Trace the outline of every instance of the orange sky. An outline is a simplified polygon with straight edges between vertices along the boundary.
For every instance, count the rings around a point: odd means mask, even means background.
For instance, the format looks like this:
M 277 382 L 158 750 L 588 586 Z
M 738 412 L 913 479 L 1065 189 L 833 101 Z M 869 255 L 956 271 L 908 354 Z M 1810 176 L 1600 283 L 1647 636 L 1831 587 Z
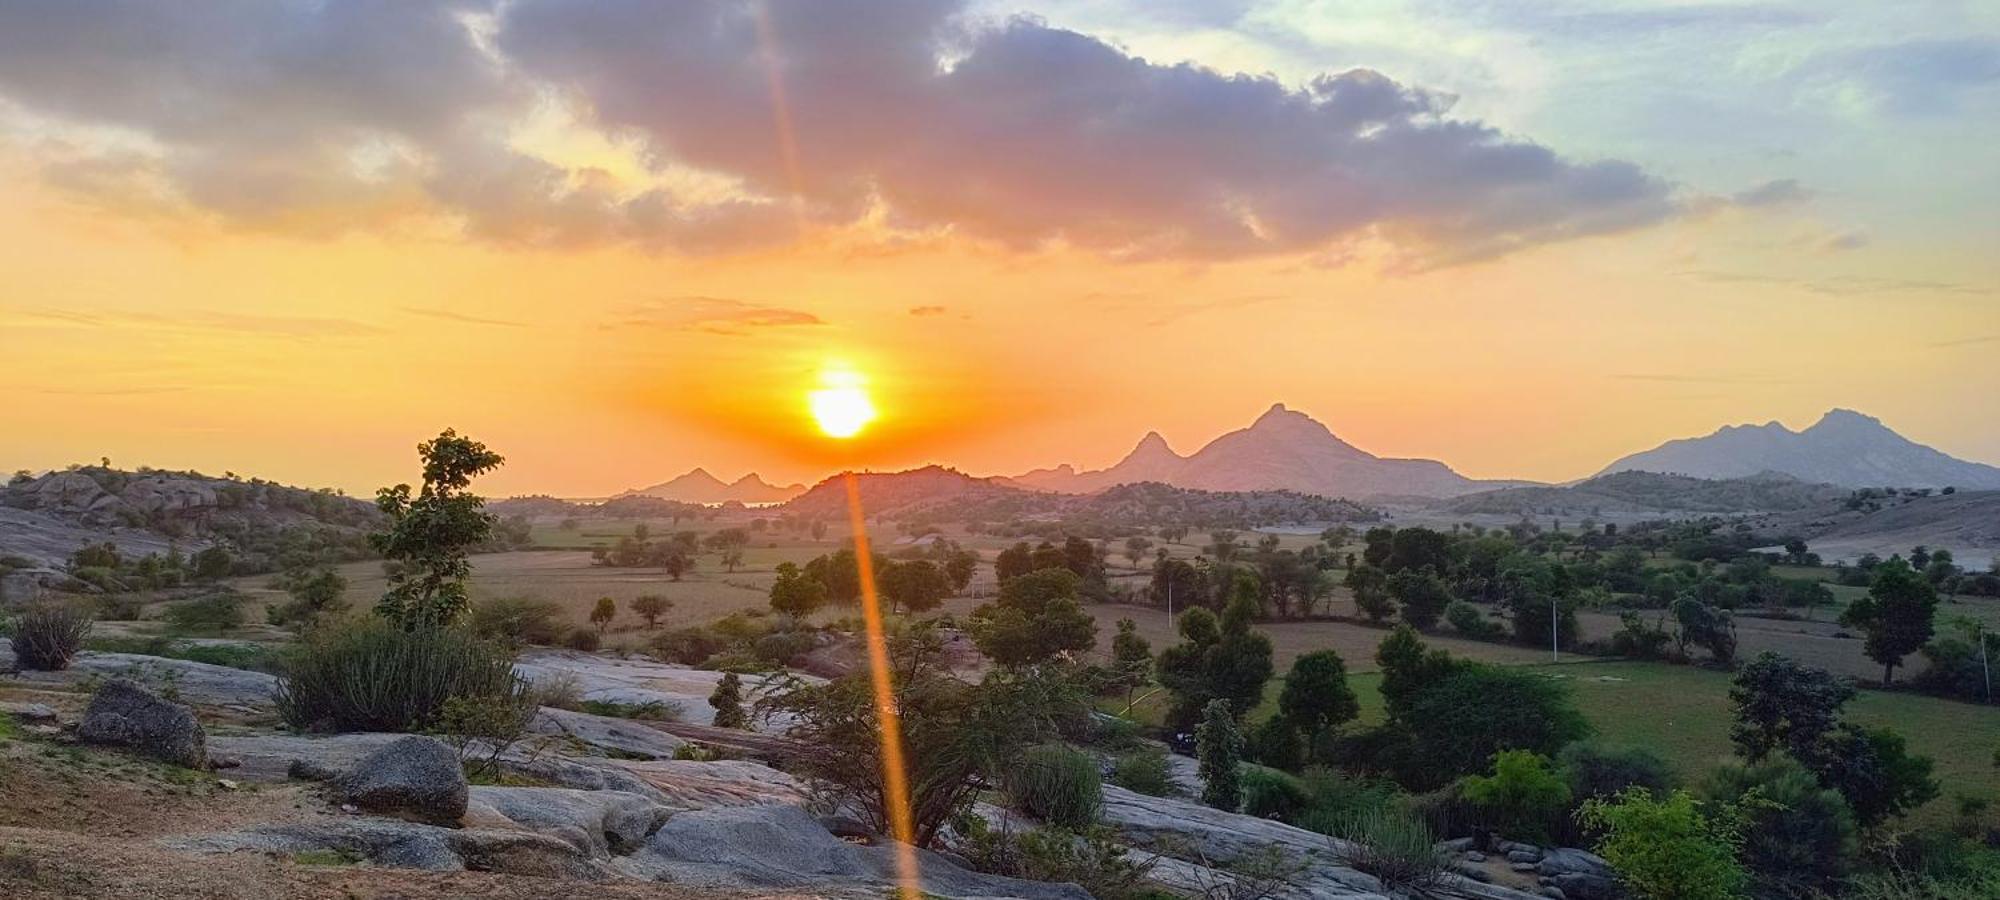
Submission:
M 1061 463 L 1106 466 L 1152 428 L 1183 453 L 1282 401 L 1377 455 L 1436 457 L 1472 477 L 1580 478 L 1624 453 L 1728 423 L 1777 419 L 1802 427 L 1830 406 L 1854 407 L 1951 454 L 2000 463 L 1995 295 L 2000 265 L 1978 247 L 1995 226 L 1960 227 L 1959 212 L 1881 218 L 1862 251 L 1830 247 L 1855 205 L 1720 199 L 1746 184 L 1676 182 L 1677 212 L 1642 224 L 1452 260 L 1436 219 L 1414 227 L 1391 218 L 1310 248 L 1123 254 L 1090 243 L 1133 237 L 1124 194 L 1078 212 L 1104 228 L 1055 241 L 1014 239 L 1064 200 L 1059 188 L 1035 207 L 993 207 L 948 185 L 906 179 L 855 216 L 814 213 L 792 239 L 714 250 L 626 241 L 526 241 L 473 235 L 432 196 L 394 191 L 248 214 L 204 204 L 192 185 L 79 189 L 51 166 L 76 146 L 132 140 L 53 121 L 23 86 L 10 99 L 31 112 L 0 128 L 0 293 L 0 466 L 35 470 L 108 456 L 117 464 L 227 471 L 361 492 L 415 475 L 413 444 L 450 425 L 509 457 L 485 491 L 591 496 L 660 481 L 700 464 L 728 479 L 754 469 L 774 481 L 812 481 L 841 466 L 896 468 L 937 461 L 985 475 Z M 729 178 L 659 159 L 628 134 L 539 108 L 515 126 L 509 146 L 585 179 L 670 185 L 678 198 L 755 190 L 755 170 Z M 859 440 L 835 445 L 813 435 L 803 396 L 833 364 L 864 373 L 883 417 Z M 806 169 L 847 153 L 807 120 L 798 157 Z M 1683 173 L 1678 150 L 1638 164 Z M 0 124 L 7 121 L 10 81 L 0 71 Z M 1046 179 L 1047 173 L 994 170 L 994 177 Z M 1256 237 L 1279 225 L 1267 204 Z M 150 141 L 182 140 L 155 122 Z

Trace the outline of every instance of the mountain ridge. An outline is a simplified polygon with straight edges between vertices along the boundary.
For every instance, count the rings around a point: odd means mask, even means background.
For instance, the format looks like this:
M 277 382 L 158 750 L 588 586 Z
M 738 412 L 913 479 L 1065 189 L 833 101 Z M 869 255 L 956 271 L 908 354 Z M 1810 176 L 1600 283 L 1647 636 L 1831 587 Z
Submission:
M 2000 467 L 1959 459 L 1899 434 L 1876 417 L 1838 406 L 1828 411 L 1810 426 L 1796 431 L 1775 420 L 1760 424 L 1727 424 L 1704 436 L 1670 440 L 1648 450 L 1622 456 L 1596 474 L 1600 476 L 1627 471 L 1643 471 L 1711 479 L 1744 478 L 1768 471 L 1788 475 L 1807 481 L 1849 487 L 1882 487 L 2000 489 Z
M 747 473 L 733 482 L 726 482 L 698 466 L 688 472 L 664 482 L 619 493 L 614 498 L 642 496 L 688 503 L 714 504 L 734 501 L 745 503 L 775 503 L 787 501 L 805 492 L 805 485 L 776 486 L 766 482 L 755 472 Z

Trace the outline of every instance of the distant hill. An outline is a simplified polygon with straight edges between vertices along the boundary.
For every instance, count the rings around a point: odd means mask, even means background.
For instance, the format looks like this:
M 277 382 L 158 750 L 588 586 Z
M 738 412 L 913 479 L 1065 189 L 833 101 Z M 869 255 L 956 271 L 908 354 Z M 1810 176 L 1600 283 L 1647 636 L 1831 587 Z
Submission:
M 648 487 L 621 493 L 618 497 L 644 496 L 687 503 L 716 504 L 734 501 L 749 504 L 780 503 L 798 496 L 805 491 L 804 485 L 772 486 L 755 473 L 746 474 L 734 482 L 724 482 L 702 468 L 697 468 L 668 481 Z
M 1010 479 L 1010 483 L 1038 490 L 1078 493 L 1099 491 L 1114 485 L 1153 482 L 1206 491 L 1290 491 L 1321 496 L 1359 498 L 1386 495 L 1448 497 L 1520 482 L 1494 483 L 1471 480 L 1434 460 L 1380 458 L 1346 443 L 1313 418 L 1276 403 L 1249 426 L 1218 437 L 1188 457 L 1177 455 L 1157 433 L 1149 433 L 1123 460 L 1108 469 L 1078 472 L 1067 466 L 1033 471 Z
M 1955 491 L 1950 494 L 1920 490 L 1861 490 L 1849 495 L 1844 501 L 1767 518 L 1755 524 L 1759 534 L 1777 538 L 1790 535 L 1804 536 L 1826 559 L 1853 559 L 1864 553 L 1908 553 L 1916 545 L 1953 550 L 1959 565 L 1975 571 L 1984 569 L 2000 548 L 2000 491 Z
M 1181 524 L 1193 528 L 1245 528 L 1277 524 L 1312 524 L 1377 521 L 1381 512 L 1350 501 L 1288 491 L 1214 492 L 1180 488 L 1154 482 L 1119 485 L 1088 495 L 1026 490 L 993 478 L 978 478 L 937 466 L 896 473 L 863 473 L 857 476 L 864 509 L 869 516 L 908 522 L 974 522 L 992 524 L 1035 521 L 1084 530 Z M 848 515 L 845 483 L 837 478 L 823 482 L 784 506 L 783 512 L 808 518 L 835 519 Z
M 2000 468 L 1956 458 L 1903 437 L 1873 417 L 1846 409 L 1833 409 L 1806 430 L 1796 432 L 1775 421 L 1762 425 L 1726 426 L 1705 437 L 1673 440 L 1653 449 L 1621 458 L 1605 468 L 1600 474 L 1634 471 L 1670 473 L 1709 479 L 1733 479 L 1769 472 L 1782 473 L 1805 481 L 1849 487 L 1957 487 L 1963 489 L 2000 489 Z
M 1637 471 L 1624 471 L 1595 477 L 1574 485 L 1509 488 L 1466 495 L 1434 503 L 1433 507 L 1463 514 L 1528 515 L 1552 513 L 1571 516 L 1609 513 L 1670 514 L 1739 514 L 1795 511 L 1827 507 L 1848 497 L 1849 489 L 1812 483 L 1778 473 L 1761 473 L 1746 478 L 1710 479 Z

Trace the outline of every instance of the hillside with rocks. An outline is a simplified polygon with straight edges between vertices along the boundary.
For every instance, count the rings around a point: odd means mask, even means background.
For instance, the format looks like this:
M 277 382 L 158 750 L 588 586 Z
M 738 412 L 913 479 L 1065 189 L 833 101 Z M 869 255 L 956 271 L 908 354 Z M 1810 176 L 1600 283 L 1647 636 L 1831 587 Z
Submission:
M 1874 417 L 1846 409 L 1832 409 L 1806 430 L 1795 431 L 1778 422 L 1725 426 L 1706 436 L 1669 441 L 1655 448 L 1621 458 L 1605 467 L 1600 474 L 1637 470 L 1710 479 L 1735 479 L 1776 472 L 1805 481 L 1853 488 L 1882 487 L 2000 489 L 2000 467 L 1958 459 L 1900 435 Z
M 1596 516 L 1608 514 L 1658 514 L 1663 516 L 1783 512 L 1823 508 L 1847 498 L 1848 489 L 1807 482 L 1779 473 L 1762 473 L 1742 478 L 1712 479 L 1638 471 L 1623 471 L 1590 478 L 1574 485 L 1509 488 L 1466 495 L 1435 503 L 1434 508 L 1462 514 Z
M 148 469 L 129 471 L 100 466 L 85 466 L 38 475 L 18 474 L 0 490 L 0 558 L 14 559 L 13 569 L 51 573 L 83 545 L 110 542 L 125 556 L 194 552 L 213 545 L 227 548 L 244 571 L 270 571 L 289 553 L 304 553 L 322 562 L 367 558 L 366 533 L 380 525 L 381 516 L 372 504 L 331 491 L 286 486 L 263 480 Z

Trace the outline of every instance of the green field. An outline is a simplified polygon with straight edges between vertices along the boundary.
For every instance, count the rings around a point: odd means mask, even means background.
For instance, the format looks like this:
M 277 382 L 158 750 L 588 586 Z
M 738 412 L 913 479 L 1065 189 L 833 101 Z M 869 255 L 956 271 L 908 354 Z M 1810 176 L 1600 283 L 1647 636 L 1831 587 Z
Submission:
M 1663 756 L 1683 779 L 1694 780 L 1733 754 L 1728 734 L 1732 710 L 1727 696 L 1731 675 L 1718 671 L 1656 663 L 1611 661 L 1557 666 L 1529 666 L 1570 684 L 1576 703 L 1595 728 L 1598 738 L 1608 744 L 1649 748 Z M 1993 765 L 1995 751 L 2000 748 L 2000 709 L 1904 693 L 1865 690 L 1846 707 L 1850 718 L 1861 725 L 1890 727 L 1904 736 L 1913 752 L 1933 758 L 1942 795 L 1917 814 L 1922 821 L 1941 822 L 1951 814 L 1955 795 L 1966 794 L 2000 802 L 2000 772 Z M 1349 678 L 1360 705 L 1360 723 L 1379 724 L 1385 716 L 1376 673 L 1360 673 Z M 1282 680 L 1272 680 L 1263 703 L 1251 716 L 1253 722 L 1272 713 Z M 1139 715 L 1157 721 L 1158 705 L 1152 704 Z

